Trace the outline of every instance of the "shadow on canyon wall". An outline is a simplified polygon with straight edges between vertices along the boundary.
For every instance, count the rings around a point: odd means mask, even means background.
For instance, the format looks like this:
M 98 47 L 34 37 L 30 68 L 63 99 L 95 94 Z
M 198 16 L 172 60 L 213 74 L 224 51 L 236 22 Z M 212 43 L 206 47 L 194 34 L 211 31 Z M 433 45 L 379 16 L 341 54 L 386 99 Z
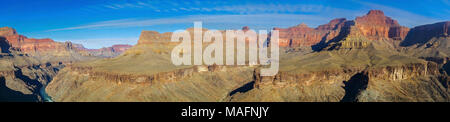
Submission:
M 17 78 L 23 81 L 28 85 L 26 86 L 33 86 L 31 87 L 35 89 L 29 89 L 32 91 L 37 92 L 42 86 L 42 85 L 38 80 L 32 79 L 27 76 L 24 75 L 21 68 L 15 67 L 16 69 L 16 71 L 14 71 L 16 78 Z M 38 78 L 39 77 L 35 78 L 38 79 Z
M 250 81 L 252 82 L 247 83 L 244 85 L 234 90 L 229 93 L 229 96 L 231 96 L 239 92 L 240 93 L 244 93 L 254 88 L 255 81 Z
M 10 47 L 10 45 L 7 41 L 5 37 L 1 37 L 0 35 L 0 53 L 10 53 L 9 49 Z
M 6 81 L 4 77 L 0 77 L 0 102 L 22 102 L 35 101 L 39 101 L 39 100 L 36 95 L 31 94 L 29 95 L 21 93 L 22 92 L 16 91 L 11 89 L 6 86 Z
M 350 80 L 342 82 L 346 85 L 343 87 L 345 91 L 345 95 L 341 100 L 341 102 L 358 102 L 358 96 L 361 92 L 367 88 L 369 80 L 369 77 L 365 74 L 361 72 L 362 73 L 358 73 L 351 77 Z

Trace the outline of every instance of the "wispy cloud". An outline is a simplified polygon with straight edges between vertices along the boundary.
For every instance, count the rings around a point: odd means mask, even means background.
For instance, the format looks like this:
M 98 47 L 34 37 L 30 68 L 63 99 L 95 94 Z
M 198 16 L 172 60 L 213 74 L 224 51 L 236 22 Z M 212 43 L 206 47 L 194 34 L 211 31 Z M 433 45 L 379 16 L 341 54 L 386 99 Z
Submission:
M 271 25 L 279 27 L 288 24 L 294 25 L 303 22 L 313 27 L 325 23 L 334 18 L 342 18 L 352 19 L 357 16 L 360 16 L 366 13 L 368 9 L 378 9 L 383 10 L 385 14 L 399 21 L 403 25 L 410 27 L 412 27 L 426 23 L 431 23 L 439 21 L 435 19 L 400 9 L 389 6 L 373 3 L 356 1 L 363 6 L 362 9 L 356 9 L 352 10 L 332 7 L 326 5 L 304 4 L 280 4 L 276 3 L 260 4 L 239 5 L 207 6 L 199 7 L 194 5 L 199 4 L 205 4 L 192 1 L 188 1 L 177 3 L 169 1 L 136 1 L 134 2 L 105 4 L 104 7 L 111 9 L 140 8 L 148 8 L 152 9 L 156 12 L 176 12 L 183 11 L 187 12 L 196 11 L 206 12 L 221 11 L 233 14 L 219 15 L 221 14 L 207 15 L 191 15 L 166 18 L 146 19 L 123 19 L 107 21 L 96 22 L 78 26 L 64 28 L 52 29 L 47 31 L 61 31 L 68 30 L 91 29 L 106 28 L 129 27 L 138 27 L 173 24 L 191 24 L 195 21 L 201 21 L 205 23 L 242 25 L 257 24 L 266 25 L 266 27 Z M 168 4 L 169 8 L 162 9 L 160 6 L 153 6 L 156 4 Z M 442 0 L 447 2 L 449 0 Z
M 120 20 L 115 20 L 103 21 L 90 24 L 80 26 L 64 28 L 56 29 L 47 30 L 47 32 L 55 31 L 72 30 L 84 29 L 100 27 L 106 27 L 115 25 L 112 23 L 125 23 L 135 20 L 133 19 L 122 19 Z
M 107 3 L 99 6 L 105 9 L 117 10 L 122 9 L 150 9 L 155 11 L 159 11 L 163 10 L 166 12 L 176 12 L 180 11 L 193 12 L 207 12 L 216 11 L 221 12 L 246 13 L 280 13 L 293 12 L 291 13 L 298 12 L 319 12 L 330 8 L 324 5 L 308 4 L 290 4 L 270 3 L 258 4 L 236 5 L 215 5 L 221 2 L 217 1 L 214 2 L 210 1 L 196 1 L 198 0 L 181 2 L 167 1 L 145 1 L 139 0 L 137 1 L 133 1 L 129 2 L 125 1 L 111 3 Z
M 237 12 L 238 13 L 272 13 L 291 12 L 320 12 L 327 9 L 328 7 L 321 5 L 305 5 L 303 4 L 299 5 L 279 4 L 259 4 L 257 5 L 244 5 L 224 6 L 220 6 L 212 8 L 210 8 L 216 11 L 218 11 Z
M 324 22 L 328 19 L 320 16 L 310 15 L 288 14 L 256 14 L 254 15 L 197 15 L 180 17 L 172 18 L 148 19 L 126 19 L 116 20 L 97 22 L 79 26 L 63 28 L 48 30 L 49 31 L 55 31 L 74 30 L 83 29 L 104 28 L 127 27 L 140 27 L 157 25 L 174 24 L 190 24 L 196 21 L 201 21 L 205 23 L 233 24 L 245 25 L 250 24 L 263 24 L 272 25 L 282 23 L 290 23 L 311 22 L 309 23 L 318 22 Z
M 253 24 L 262 24 L 273 25 L 279 27 L 287 24 L 292 24 L 291 26 L 301 23 L 306 23 L 311 26 L 316 26 L 320 24 L 323 24 L 334 18 L 351 18 L 362 13 L 359 11 L 351 10 L 329 7 L 331 6 L 308 4 L 280 4 L 276 3 L 260 4 L 236 5 L 222 5 L 205 7 L 207 6 L 195 6 L 198 4 L 206 4 L 193 1 L 187 1 L 178 3 L 167 1 L 162 1 L 166 3 L 160 3 L 161 1 L 138 1 L 133 3 L 125 3 L 119 4 L 117 3 L 104 5 L 104 7 L 111 9 L 140 8 L 148 8 L 152 9 L 156 12 L 200 12 L 206 13 L 213 12 L 212 15 L 200 15 L 197 13 L 193 15 L 173 17 L 171 18 L 143 19 L 124 19 L 91 23 L 84 25 L 64 28 L 52 29 L 47 31 L 57 31 L 100 28 L 121 27 L 138 27 L 169 24 L 177 24 L 184 23 L 189 24 L 195 21 L 202 21 L 205 23 L 230 24 L 229 23 L 244 25 Z M 152 6 L 156 4 L 168 4 L 165 9 L 160 8 L 160 6 Z M 219 3 L 208 1 L 208 4 L 214 5 Z M 230 14 L 218 14 L 215 12 L 219 12 L 232 13 Z
M 450 6 L 450 0 L 442 0 L 443 3 Z

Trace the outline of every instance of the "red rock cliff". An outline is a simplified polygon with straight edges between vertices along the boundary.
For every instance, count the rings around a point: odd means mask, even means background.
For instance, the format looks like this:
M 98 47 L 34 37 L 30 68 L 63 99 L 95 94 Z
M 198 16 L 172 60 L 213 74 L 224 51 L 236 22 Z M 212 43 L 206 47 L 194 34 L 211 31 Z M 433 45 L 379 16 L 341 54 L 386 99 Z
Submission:
M 278 28 L 274 28 L 274 30 L 279 30 L 280 44 L 280 46 L 285 47 L 289 46 L 293 47 L 300 46 L 311 46 L 323 40 L 324 39 L 328 40 L 333 38 L 339 34 L 340 27 L 344 25 L 343 24 L 347 20 L 343 18 L 339 18 L 337 19 L 332 20 L 327 24 L 321 25 L 316 28 L 311 28 L 304 24 L 303 23 L 294 27 L 286 28 L 287 29 Z
M 444 21 L 446 22 L 442 22 L 431 24 L 419 26 L 412 28 L 408 35 L 407 35 L 405 39 L 401 44 L 403 46 L 410 46 L 416 44 L 423 44 L 427 42 L 434 37 L 438 38 L 439 37 L 449 37 L 450 35 L 450 21 Z
M 399 25 L 397 21 L 385 16 L 383 12 L 379 10 L 370 10 L 366 15 L 361 17 L 357 17 L 354 21 L 348 21 L 344 18 L 340 18 L 332 20 L 328 24 L 321 25 L 316 28 L 311 28 L 303 24 L 297 26 L 284 29 L 280 28 L 274 28 L 274 30 L 279 30 L 280 45 L 285 47 L 289 46 L 293 47 L 302 46 L 311 46 L 316 44 L 322 41 L 327 42 L 332 39 L 339 36 L 343 38 L 349 35 L 360 35 L 372 40 L 388 39 L 389 40 L 403 40 L 407 34 L 409 30 L 409 28 Z M 341 31 L 349 31 L 342 34 Z M 344 24 L 346 23 L 353 23 L 351 24 Z
M 2 27 L 4 28 L 0 28 L 0 36 L 1 36 L 5 37 L 8 42 L 9 43 L 10 43 L 12 47 L 19 49 L 24 52 L 27 53 L 41 52 L 59 50 L 64 50 L 66 47 L 62 44 L 55 42 L 51 39 L 38 39 L 28 38 L 25 36 L 17 34 L 16 30 L 12 28 L 6 27 Z
M 386 39 L 403 40 L 408 32 L 409 30 L 408 28 L 400 25 L 397 21 L 392 19 L 389 17 L 385 16 L 383 12 L 379 10 L 370 10 L 366 15 L 361 17 L 357 17 L 355 20 L 355 27 L 359 30 L 361 34 L 369 39 L 374 40 Z

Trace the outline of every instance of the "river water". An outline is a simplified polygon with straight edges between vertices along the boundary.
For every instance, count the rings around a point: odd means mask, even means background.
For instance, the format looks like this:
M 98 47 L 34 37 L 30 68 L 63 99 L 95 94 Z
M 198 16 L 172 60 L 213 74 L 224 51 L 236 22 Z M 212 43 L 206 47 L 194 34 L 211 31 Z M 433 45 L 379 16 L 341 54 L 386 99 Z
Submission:
M 50 96 L 49 97 L 45 90 L 46 86 L 47 85 L 45 85 L 41 87 L 39 91 L 39 93 L 44 102 L 53 102 L 53 101 Z

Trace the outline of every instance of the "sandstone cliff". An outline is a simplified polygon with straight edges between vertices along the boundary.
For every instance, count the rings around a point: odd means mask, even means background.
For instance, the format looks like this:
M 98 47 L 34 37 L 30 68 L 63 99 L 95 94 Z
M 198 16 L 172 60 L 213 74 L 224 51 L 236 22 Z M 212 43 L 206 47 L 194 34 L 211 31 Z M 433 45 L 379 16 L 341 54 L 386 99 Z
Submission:
M 431 40 L 433 38 L 447 37 L 450 36 L 450 21 L 444 21 L 446 22 L 441 22 L 432 24 L 424 25 L 415 27 L 412 29 L 411 30 L 406 38 L 401 44 L 403 46 L 409 46 L 417 44 L 420 46 L 425 44 Z
M 347 48 L 348 46 L 365 44 L 369 42 L 360 42 L 366 40 L 355 39 L 358 41 L 350 41 L 343 44 L 329 44 L 345 40 L 356 40 L 354 39 L 348 39 L 346 38 L 359 37 L 364 37 L 368 40 L 395 40 L 400 41 L 404 39 L 408 32 L 409 28 L 399 25 L 397 21 L 385 16 L 383 12 L 379 10 L 371 10 L 364 16 L 358 17 L 354 20 L 347 20 L 344 18 L 332 19 L 328 24 L 321 25 L 316 28 L 309 28 L 306 24 L 302 24 L 292 27 L 286 29 L 278 28 L 273 28 L 280 31 L 280 46 L 285 47 L 313 46 L 320 49 L 326 47 L 330 45 L 344 45 L 344 48 Z
M 448 60 L 449 55 L 450 57 L 450 49 L 447 47 L 450 47 L 449 43 L 450 41 L 450 24 L 449 20 L 444 22 L 440 22 L 432 24 L 424 25 L 415 27 L 409 32 L 404 41 L 401 42 L 400 45 L 401 46 L 400 51 L 413 56 L 422 58 L 427 60 L 434 61 L 440 64 L 445 64 Z
M 307 46 L 311 46 L 321 41 L 325 40 L 329 40 L 335 37 L 339 34 L 341 28 L 346 20 L 347 19 L 341 18 L 332 20 L 327 24 L 321 25 L 316 28 L 311 28 L 304 24 L 303 23 L 294 27 L 291 27 L 286 29 L 278 28 L 274 28 L 274 30 L 279 30 L 280 46 L 285 47 L 290 47 Z
M 383 12 L 379 10 L 371 10 L 365 16 L 358 17 L 354 20 L 350 20 L 345 22 L 338 33 L 340 33 L 330 40 L 324 40 L 319 43 L 315 45 L 316 50 L 320 50 L 349 49 L 359 49 L 369 47 L 367 46 L 372 45 L 376 48 L 395 49 L 399 42 L 403 40 L 409 31 L 409 28 L 400 25 L 397 21 L 385 16 Z
M 367 15 L 361 17 L 357 17 L 355 20 L 355 27 L 359 29 L 359 33 L 368 38 L 371 40 L 391 39 L 398 40 L 403 40 L 408 32 L 409 30 L 408 28 L 400 25 L 397 21 L 385 16 L 383 12 L 379 10 L 372 10 L 367 13 Z M 352 32 L 349 34 L 353 34 Z
M 39 39 L 29 38 L 18 34 L 15 29 L 7 27 L 0 28 L 0 37 L 4 38 L 8 44 L 10 44 L 12 48 L 16 49 L 33 57 L 44 62 L 49 62 L 62 61 L 66 62 L 75 61 L 95 59 L 97 57 L 91 57 L 88 52 L 77 50 L 71 42 L 56 42 L 51 39 Z

